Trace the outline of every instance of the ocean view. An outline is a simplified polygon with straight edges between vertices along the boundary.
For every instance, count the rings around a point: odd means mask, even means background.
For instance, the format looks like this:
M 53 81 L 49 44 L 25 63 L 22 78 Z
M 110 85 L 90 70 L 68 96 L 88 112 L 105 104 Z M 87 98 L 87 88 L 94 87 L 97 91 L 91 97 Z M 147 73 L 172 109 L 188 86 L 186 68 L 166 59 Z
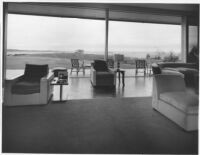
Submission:
M 24 69 L 25 65 L 25 64 L 29 63 L 38 64 L 48 64 L 49 68 L 60 67 L 65 67 L 69 69 L 71 68 L 71 59 L 77 58 L 84 60 L 84 64 L 91 64 L 94 60 L 103 59 L 104 59 L 104 52 L 94 51 L 83 51 L 82 49 L 83 55 L 79 58 L 76 54 L 77 50 L 75 51 L 71 51 L 41 50 L 26 50 L 9 49 L 7 52 L 6 68 L 9 69 Z M 109 52 L 108 54 L 109 58 L 113 58 L 114 54 L 123 54 L 124 56 L 124 60 L 121 64 L 121 68 L 126 69 L 135 68 L 135 59 L 141 58 L 145 59 L 147 55 L 148 54 L 149 54 L 152 61 L 153 62 L 160 60 L 162 61 L 164 57 L 170 54 L 171 53 L 163 52 L 156 51 L 154 52 Z M 180 54 L 176 53 L 172 53 L 175 55 L 179 57 L 180 59 Z M 158 55 L 160 58 L 157 60 Z
M 152 57 L 154 57 L 159 54 L 161 57 L 165 56 L 170 53 L 169 52 L 155 51 L 156 52 L 152 51 L 148 52 L 143 51 L 137 52 L 138 51 L 128 52 L 114 52 L 112 51 L 107 54 L 112 57 L 115 54 L 122 54 L 126 57 L 135 58 L 146 58 L 147 53 L 148 54 Z M 20 50 L 8 49 L 7 51 L 7 55 L 24 55 L 41 54 L 56 54 L 61 53 L 72 54 L 76 52 L 74 51 L 63 51 L 47 50 Z M 98 51 L 84 51 L 84 54 L 89 54 L 104 55 L 104 52 Z M 181 53 L 174 52 L 175 55 L 179 56 L 180 54 Z

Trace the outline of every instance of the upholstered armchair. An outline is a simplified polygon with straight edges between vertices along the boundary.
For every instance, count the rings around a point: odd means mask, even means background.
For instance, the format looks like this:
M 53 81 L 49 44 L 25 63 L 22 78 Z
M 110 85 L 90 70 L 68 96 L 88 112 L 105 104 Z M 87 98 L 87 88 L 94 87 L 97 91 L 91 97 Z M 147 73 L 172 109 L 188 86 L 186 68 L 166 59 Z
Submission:
M 91 82 L 93 86 L 115 86 L 116 84 L 116 73 L 112 70 L 108 68 L 106 61 L 102 60 L 95 60 L 94 63 L 91 64 L 91 72 L 90 76 Z
M 7 106 L 28 105 L 30 105 L 47 104 L 50 99 L 52 95 L 52 87 L 50 84 L 51 80 L 55 77 L 51 71 L 49 74 L 49 70 L 48 65 L 40 65 L 26 64 L 25 71 L 23 75 L 12 80 L 6 80 L 5 95 L 5 100 L 4 105 Z
M 165 75 L 159 74 L 154 76 L 153 83 L 153 84 L 152 107 L 184 129 L 184 130 L 188 131 L 197 130 L 198 128 L 198 108 L 199 104 L 198 95 L 190 93 L 191 92 L 186 91 L 185 83 L 183 77 L 180 75 Z

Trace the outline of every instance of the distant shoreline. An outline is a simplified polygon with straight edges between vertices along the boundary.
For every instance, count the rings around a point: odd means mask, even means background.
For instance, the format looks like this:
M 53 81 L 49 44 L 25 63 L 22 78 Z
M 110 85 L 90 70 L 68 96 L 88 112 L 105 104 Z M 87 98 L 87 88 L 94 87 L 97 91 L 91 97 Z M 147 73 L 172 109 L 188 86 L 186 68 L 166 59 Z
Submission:
M 37 54 L 44 55 L 42 54 L 47 55 L 59 54 L 64 55 L 73 55 L 75 51 L 61 51 L 45 50 L 24 50 L 12 49 L 8 49 L 7 52 L 7 56 L 12 56 L 29 55 L 39 55 Z M 124 54 L 125 57 L 136 58 L 146 58 L 147 53 L 148 54 L 152 57 L 156 57 L 154 56 L 159 55 L 162 57 L 163 57 L 169 54 L 169 52 L 157 51 L 148 52 L 142 51 L 139 52 L 135 51 L 136 52 L 132 51 L 134 52 L 109 52 L 109 56 L 113 56 L 116 53 Z M 96 52 L 88 51 L 84 51 L 84 55 L 104 55 L 104 52 L 94 51 Z M 173 53 L 178 56 L 181 54 L 177 53 Z

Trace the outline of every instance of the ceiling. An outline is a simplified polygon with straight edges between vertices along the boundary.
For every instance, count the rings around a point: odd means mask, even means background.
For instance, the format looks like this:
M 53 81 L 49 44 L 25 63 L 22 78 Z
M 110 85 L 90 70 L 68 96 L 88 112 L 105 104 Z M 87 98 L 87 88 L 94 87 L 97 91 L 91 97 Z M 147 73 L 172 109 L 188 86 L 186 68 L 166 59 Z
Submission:
M 182 18 L 184 16 L 189 16 L 191 21 L 198 21 L 198 14 L 199 4 L 150 4 L 144 3 L 146 4 L 136 3 L 33 3 L 35 2 L 30 3 L 26 2 L 27 3 L 8 2 L 8 13 L 22 14 L 35 15 L 49 16 L 64 17 L 78 18 L 99 19 L 106 19 L 106 10 L 109 10 L 109 19 L 112 20 L 124 21 L 139 22 L 155 23 L 168 24 L 181 24 Z
M 156 4 L 148 3 L 141 3 L 143 4 L 139 3 L 121 3 L 119 4 L 119 3 L 115 5 L 127 6 L 140 7 L 148 8 L 161 9 L 169 10 L 180 11 L 196 12 L 198 12 L 198 6 L 200 5 L 196 4 L 163 4 L 159 3 L 161 4 L 157 3 Z

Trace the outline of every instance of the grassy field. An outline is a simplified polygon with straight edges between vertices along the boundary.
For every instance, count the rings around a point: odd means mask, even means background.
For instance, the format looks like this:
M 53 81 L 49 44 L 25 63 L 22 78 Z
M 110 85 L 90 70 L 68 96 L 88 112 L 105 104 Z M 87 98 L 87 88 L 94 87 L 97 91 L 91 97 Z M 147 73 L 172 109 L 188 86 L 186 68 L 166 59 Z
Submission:
M 6 61 L 6 68 L 9 69 L 24 69 L 26 63 L 37 64 L 48 64 L 49 66 L 49 68 L 60 67 L 71 68 L 71 58 L 75 58 L 73 54 L 73 53 L 49 53 L 45 54 L 22 54 L 8 55 Z M 102 55 L 89 54 L 85 54 L 84 57 L 84 64 L 90 64 L 96 59 L 104 59 L 104 56 Z M 135 66 L 134 61 L 130 58 L 126 58 L 126 63 L 122 63 L 121 66 L 122 68 L 126 69 L 131 68 L 135 68 Z
M 33 54 L 13 54 L 7 55 L 6 64 L 6 68 L 9 69 L 24 69 L 26 63 L 34 64 L 48 64 L 51 69 L 55 67 L 64 67 L 68 69 L 72 68 L 71 67 L 71 59 L 74 58 L 78 58 L 73 54 L 75 53 L 62 53 L 54 53 Z M 103 61 L 104 57 L 102 53 L 102 55 L 94 54 L 84 54 L 84 64 L 86 65 L 90 64 L 96 59 L 102 59 Z M 119 66 L 124 69 L 131 69 L 135 68 L 135 60 L 136 58 L 125 57 L 125 61 Z

